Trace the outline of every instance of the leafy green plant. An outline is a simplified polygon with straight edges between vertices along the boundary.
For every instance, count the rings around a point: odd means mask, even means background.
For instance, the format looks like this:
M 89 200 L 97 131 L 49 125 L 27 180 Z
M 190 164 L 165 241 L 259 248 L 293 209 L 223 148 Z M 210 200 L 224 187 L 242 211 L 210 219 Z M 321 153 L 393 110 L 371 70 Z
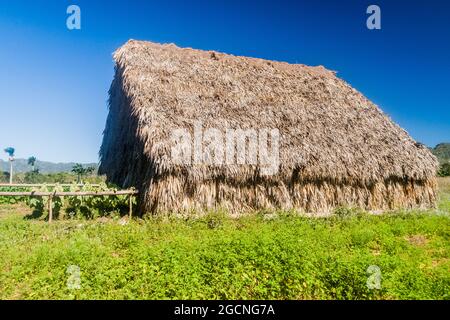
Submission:
M 114 214 L 124 214 L 128 213 L 129 207 L 129 195 L 113 195 L 109 196 L 52 196 L 52 207 L 54 216 L 64 215 L 68 215 L 73 218 L 75 217 L 84 218 L 92 218 Z M 82 186 L 74 184 L 69 186 L 62 187 L 61 185 L 51 186 L 43 185 L 39 187 L 30 188 L 8 187 L 0 187 L 0 191 L 24 191 L 47 192 L 59 192 L 68 191 L 73 192 L 100 191 L 113 191 L 117 189 L 108 187 L 105 183 L 97 185 L 86 184 Z M 21 202 L 25 203 L 37 213 L 41 215 L 48 210 L 48 197 L 35 196 L 31 197 L 26 196 L 22 197 L 6 197 L 0 197 L 0 204 L 13 204 Z M 133 196 L 132 205 L 136 205 L 136 200 Z
M 25 202 L 27 198 L 26 197 L 18 196 L 13 197 L 11 196 L 5 197 L 7 196 L 0 196 L 0 204 L 14 204 L 22 202 Z M 5 187 L 1 186 L 0 187 L 0 192 L 12 192 L 27 191 L 31 191 L 31 188 L 25 188 L 27 189 L 22 188 L 6 186 Z
M 361 209 L 356 207 L 349 207 L 341 206 L 336 208 L 335 208 L 332 213 L 334 216 L 341 217 L 346 217 L 355 216 L 359 215 L 364 214 L 364 210 Z
M 445 163 L 441 165 L 439 170 L 438 173 L 439 176 L 444 177 L 450 176 L 450 163 Z
M 211 211 L 206 214 L 203 218 L 207 226 L 211 229 L 215 229 L 221 227 L 226 217 L 226 213 L 223 211 L 219 210 L 217 211 Z
M 87 218 L 93 218 L 108 215 L 112 213 L 124 213 L 128 212 L 129 206 L 129 195 L 113 195 L 111 196 L 75 196 L 67 197 L 67 206 L 66 210 L 72 217 L 75 216 Z M 71 186 L 70 191 L 107 191 L 116 190 L 110 188 L 105 184 L 100 184 L 100 186 L 93 186 L 88 184 L 81 187 L 76 185 Z M 133 203 L 134 205 L 136 200 L 133 197 Z
M 345 219 L 284 216 L 278 219 L 268 221 L 256 216 L 220 219 L 220 226 L 211 228 L 207 221 L 217 221 L 213 213 L 207 217 L 189 220 L 175 219 L 159 219 L 133 220 L 124 225 L 113 219 L 78 221 L 56 221 L 50 228 L 46 222 L 30 223 L 19 216 L 0 213 L 0 299 L 245 299 L 449 299 L 450 282 L 449 265 L 449 215 L 438 215 L 431 212 L 402 212 L 381 216 L 349 216 Z M 67 288 L 67 267 L 77 265 L 81 272 L 81 288 L 75 291 Z M 368 288 L 369 266 L 377 266 L 381 272 L 381 286 L 377 289 Z

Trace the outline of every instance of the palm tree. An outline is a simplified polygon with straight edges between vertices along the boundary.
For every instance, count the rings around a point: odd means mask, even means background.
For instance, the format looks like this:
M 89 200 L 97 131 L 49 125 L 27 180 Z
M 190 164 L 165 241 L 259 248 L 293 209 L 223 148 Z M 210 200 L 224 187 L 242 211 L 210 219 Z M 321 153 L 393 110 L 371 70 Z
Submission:
M 37 161 L 36 157 L 32 156 L 28 158 L 28 165 L 31 165 L 32 167 L 32 172 L 35 172 L 35 162 Z
M 9 183 L 12 184 L 13 178 L 13 167 L 14 155 L 15 149 L 13 147 L 9 147 L 5 149 L 4 148 L 4 152 L 8 153 L 9 159 L 8 159 L 10 163 L 10 179 Z
M 81 177 L 92 174 L 95 172 L 96 168 L 92 166 L 87 167 L 83 167 L 83 165 L 78 163 L 76 163 L 73 167 L 71 171 L 76 174 L 77 174 L 77 183 L 80 184 L 82 183 Z

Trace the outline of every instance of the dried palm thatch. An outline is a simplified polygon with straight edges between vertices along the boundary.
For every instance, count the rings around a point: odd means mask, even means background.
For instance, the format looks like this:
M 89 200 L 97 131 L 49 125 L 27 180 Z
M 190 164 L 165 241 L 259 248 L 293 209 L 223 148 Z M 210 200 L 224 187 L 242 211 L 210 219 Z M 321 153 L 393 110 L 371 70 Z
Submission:
M 371 210 L 402 208 L 432 207 L 435 203 L 437 161 L 427 148 L 416 142 L 402 129 L 394 123 L 376 106 L 332 72 L 321 66 L 315 67 L 243 57 L 147 42 L 131 40 L 113 54 L 116 64 L 115 77 L 110 89 L 110 108 L 100 154 L 101 159 L 100 172 L 106 174 L 109 181 L 124 187 L 134 186 L 140 190 L 140 206 L 143 212 L 189 212 L 193 210 L 203 211 L 220 207 L 236 212 L 265 208 L 297 209 L 304 212 L 325 213 L 338 206 L 356 206 Z M 184 165 L 176 162 L 170 156 L 172 147 L 171 132 L 178 128 L 193 128 L 197 120 L 206 128 L 216 128 L 224 131 L 228 128 L 278 128 L 280 136 L 278 173 L 270 176 L 263 175 L 259 164 L 228 164 L 220 165 L 201 163 Z

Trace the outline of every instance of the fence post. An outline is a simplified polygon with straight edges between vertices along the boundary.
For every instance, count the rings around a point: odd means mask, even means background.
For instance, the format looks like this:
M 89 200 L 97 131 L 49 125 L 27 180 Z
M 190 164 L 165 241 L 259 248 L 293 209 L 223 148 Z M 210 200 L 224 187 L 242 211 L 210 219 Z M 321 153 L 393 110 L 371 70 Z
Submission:
M 51 195 L 49 195 L 48 202 L 49 218 L 48 222 L 51 223 L 52 221 L 53 211 L 52 204 L 52 200 L 53 196 Z
M 129 217 L 131 220 L 132 216 L 132 199 L 133 195 L 131 193 L 129 196 Z

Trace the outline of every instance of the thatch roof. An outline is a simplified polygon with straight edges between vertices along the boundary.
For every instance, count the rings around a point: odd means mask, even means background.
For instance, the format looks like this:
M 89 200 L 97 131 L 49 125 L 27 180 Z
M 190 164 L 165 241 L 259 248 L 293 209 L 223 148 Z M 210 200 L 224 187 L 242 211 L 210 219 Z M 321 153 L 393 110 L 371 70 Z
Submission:
M 174 45 L 131 40 L 115 52 L 116 75 L 110 90 L 110 111 L 100 153 L 101 163 L 100 172 L 107 173 L 110 180 L 124 186 L 150 187 L 151 181 L 163 176 L 181 176 L 192 184 L 218 179 L 239 185 L 260 179 L 267 181 L 327 181 L 331 183 L 356 183 L 360 185 L 369 185 L 388 180 L 405 181 L 424 181 L 435 179 L 437 160 L 426 147 L 416 142 L 375 105 L 335 74 L 321 66 L 315 67 L 230 55 L 217 52 L 180 48 Z M 182 165 L 173 162 L 170 156 L 172 147 L 171 132 L 178 128 L 193 128 L 195 121 L 200 121 L 204 128 L 217 128 L 224 131 L 228 128 L 277 128 L 280 133 L 280 165 L 278 173 L 269 177 L 261 175 L 259 165 Z

